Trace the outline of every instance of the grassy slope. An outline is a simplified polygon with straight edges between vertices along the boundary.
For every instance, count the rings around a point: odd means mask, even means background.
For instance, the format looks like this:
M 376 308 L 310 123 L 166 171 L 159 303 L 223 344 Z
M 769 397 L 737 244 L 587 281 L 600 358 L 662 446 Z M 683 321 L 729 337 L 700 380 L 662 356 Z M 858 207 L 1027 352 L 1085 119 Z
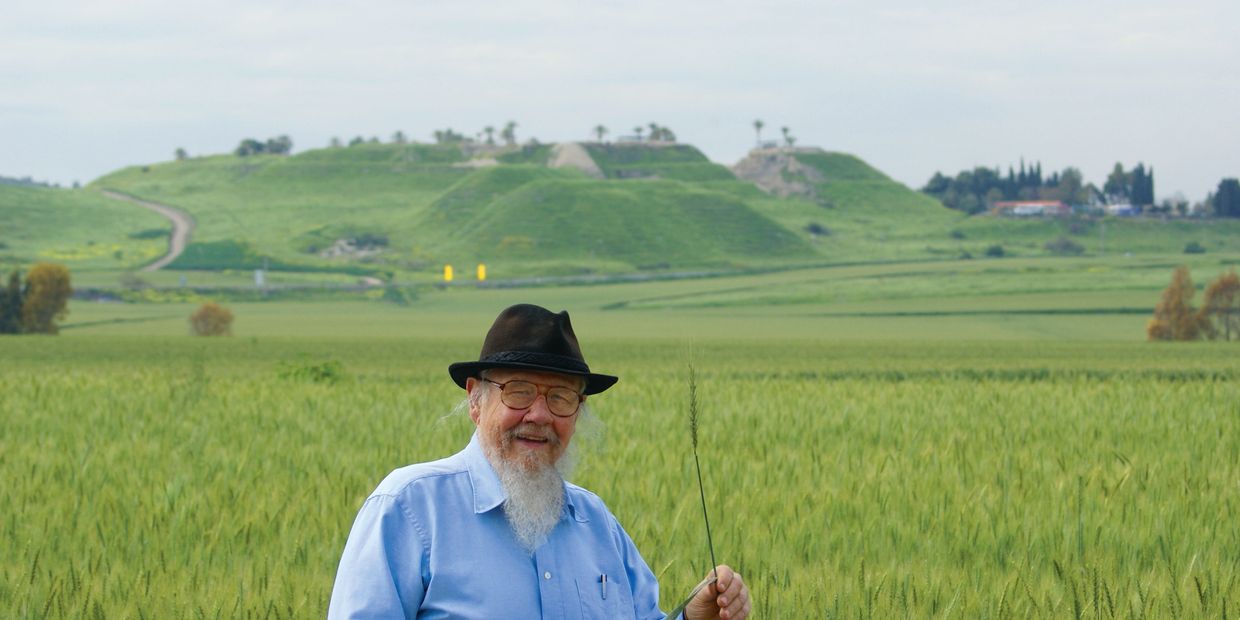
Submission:
M 1162 221 L 1151 218 L 1107 218 L 1103 220 L 1064 220 L 1035 218 L 1023 219 L 984 217 L 967 218 L 957 228 L 964 236 L 963 246 L 974 249 L 974 255 L 987 244 L 1000 244 L 1008 254 L 1031 255 L 1046 255 L 1045 243 L 1064 236 L 1083 247 L 1086 253 L 1095 255 L 1130 254 L 1181 254 L 1189 242 L 1196 241 L 1206 248 L 1207 256 L 1217 254 L 1234 254 L 1240 251 L 1240 220 L 1231 219 Z
M 551 170 L 540 165 L 546 149 L 529 149 L 500 157 L 513 163 L 478 169 L 451 166 L 462 159 L 457 147 L 368 145 L 313 151 L 293 157 L 217 157 L 128 169 L 95 181 L 96 186 L 117 189 L 184 208 L 194 214 L 201 228 L 193 241 L 210 245 L 191 249 L 181 266 L 254 267 L 268 256 L 275 267 L 323 268 L 333 264 L 306 251 L 330 245 L 335 239 L 367 233 L 388 235 L 390 244 L 378 268 L 433 275 L 444 262 L 460 264 L 488 261 L 497 277 L 606 271 L 612 272 L 654 267 L 728 266 L 814 256 L 812 248 L 753 209 L 731 175 L 690 147 L 647 149 L 638 165 L 696 166 L 698 173 L 682 167 L 680 176 L 708 178 L 711 182 L 590 180 L 573 170 Z
M 270 156 L 243 158 L 220 156 L 149 166 L 128 168 L 93 182 L 93 186 L 116 189 L 183 208 L 195 216 L 198 226 L 193 242 L 234 241 L 254 247 L 255 253 L 293 263 L 330 264 L 305 251 L 310 246 L 361 233 L 386 234 L 397 240 L 405 238 L 415 218 L 436 196 L 470 171 L 452 167 L 453 160 L 460 160 L 459 151 L 422 146 L 362 145 L 346 149 L 313 151 L 290 158 Z M 397 244 L 391 257 L 398 264 L 422 261 L 415 243 Z
M 1046 243 L 1063 235 L 1082 245 L 1087 255 L 1179 255 L 1187 241 L 1200 241 L 1214 258 L 1240 253 L 1240 222 L 1165 222 L 1111 218 L 1105 221 L 1018 220 L 965 216 L 897 183 L 854 156 L 838 153 L 798 153 L 794 156 L 820 174 L 814 199 L 777 199 L 738 179 L 690 146 L 586 145 L 602 168 L 615 178 L 596 182 L 574 171 L 546 169 L 549 146 L 530 147 L 499 155 L 502 165 L 488 168 L 459 167 L 465 157 L 457 146 L 368 144 L 350 148 L 314 150 L 291 157 L 209 157 L 121 170 L 92 184 L 170 203 L 192 212 L 200 227 L 192 240 L 197 244 L 177 266 L 231 267 L 240 272 L 267 263 L 278 269 L 337 270 L 324 280 L 370 271 L 395 274 L 397 280 L 431 281 L 445 262 L 472 273 L 473 262 L 486 261 L 493 278 L 617 272 L 953 259 L 967 254 L 981 258 L 989 246 L 1001 245 L 1010 257 L 1047 257 Z M 387 235 L 391 244 L 377 261 L 320 258 L 311 251 L 357 235 Z M 62 242 L 55 229 L 34 225 L 29 247 L 55 247 Z M 122 257 L 156 252 L 156 242 L 123 241 Z M 69 201 L 101 201 L 83 193 Z M 811 224 L 828 234 L 810 234 Z
M 20 187 L 0 185 L 0 266 L 6 268 L 25 267 L 39 261 L 52 261 L 64 264 L 74 271 L 133 270 L 153 260 L 167 250 L 168 221 L 152 212 L 106 198 L 92 191 Z M 147 238 L 132 238 L 131 234 Z
M 756 202 L 760 210 L 814 245 L 819 254 L 831 262 L 936 259 L 960 255 L 949 237 L 950 229 L 964 217 L 944 207 L 936 201 L 893 181 L 855 156 L 841 153 L 796 153 L 797 160 L 821 174 L 821 180 L 813 185 L 817 197 L 781 199 L 767 196 Z M 810 226 L 825 228 L 826 234 L 809 233 Z

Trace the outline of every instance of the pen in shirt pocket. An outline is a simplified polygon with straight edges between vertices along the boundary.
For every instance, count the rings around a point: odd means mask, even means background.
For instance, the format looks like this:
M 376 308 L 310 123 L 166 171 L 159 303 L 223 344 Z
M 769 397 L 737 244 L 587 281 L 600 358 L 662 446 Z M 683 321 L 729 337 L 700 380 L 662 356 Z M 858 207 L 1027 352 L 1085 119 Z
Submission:
M 605 600 L 607 599 L 607 579 L 608 579 L 606 574 L 602 574 L 600 577 L 601 588 L 602 594 L 602 599 Z

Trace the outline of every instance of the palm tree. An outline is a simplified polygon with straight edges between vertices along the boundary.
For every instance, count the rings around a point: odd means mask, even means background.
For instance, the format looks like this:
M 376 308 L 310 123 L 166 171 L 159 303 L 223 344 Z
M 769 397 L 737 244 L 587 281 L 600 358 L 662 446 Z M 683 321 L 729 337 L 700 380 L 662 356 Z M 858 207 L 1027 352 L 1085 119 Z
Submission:
M 786 147 L 792 147 L 795 143 L 795 137 L 791 136 L 789 128 L 786 126 L 780 128 L 785 142 Z
M 513 121 L 508 121 L 501 132 L 501 137 L 508 146 L 512 146 L 516 143 L 515 130 L 517 123 Z
M 761 138 L 761 130 L 765 125 L 763 121 L 759 119 L 755 119 L 753 122 L 753 127 L 755 128 L 756 134 L 757 145 L 760 147 L 762 143 Z
M 638 140 L 641 141 L 644 130 L 645 129 L 641 126 L 634 127 L 634 131 Z
M 607 128 L 600 124 L 595 126 L 593 130 L 599 142 L 603 142 L 604 137 L 608 132 Z
M 495 145 L 494 139 L 495 127 L 487 125 L 483 130 L 486 135 L 486 143 L 489 145 Z
M 654 122 L 650 122 L 648 125 L 650 132 L 648 136 L 648 140 L 655 141 L 659 139 L 661 135 L 660 131 L 660 127 Z
M 403 131 L 398 130 L 393 134 L 392 141 L 396 144 L 404 144 L 408 141 Z

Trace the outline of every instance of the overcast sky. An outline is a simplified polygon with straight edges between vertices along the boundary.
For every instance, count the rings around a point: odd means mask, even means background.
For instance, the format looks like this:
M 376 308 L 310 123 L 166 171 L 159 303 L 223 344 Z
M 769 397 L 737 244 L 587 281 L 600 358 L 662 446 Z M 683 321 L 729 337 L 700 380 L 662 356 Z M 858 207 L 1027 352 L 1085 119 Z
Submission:
M 289 134 L 297 151 L 325 146 L 333 136 L 389 137 L 397 130 L 427 142 L 433 130 L 449 127 L 471 136 L 485 126 L 515 121 L 519 140 L 584 140 L 599 123 L 618 136 L 653 121 L 665 126 L 721 164 L 734 164 L 755 144 L 753 120 L 765 121 L 764 137 L 777 138 L 780 126 L 788 126 L 799 144 L 853 153 L 905 184 L 919 188 L 934 172 L 1041 160 L 1045 172 L 1075 165 L 1099 185 L 1116 161 L 1153 166 L 1159 198 L 1178 192 L 1199 200 L 1225 176 L 1240 176 L 1240 2 L 1208 0 L 905 2 L 768 1 L 637 2 L 573 0 L 298 2 L 16 1 L 0 9 L 0 175 L 83 183 L 126 165 L 169 160 L 177 146 L 196 154 L 228 152 L 243 138 Z

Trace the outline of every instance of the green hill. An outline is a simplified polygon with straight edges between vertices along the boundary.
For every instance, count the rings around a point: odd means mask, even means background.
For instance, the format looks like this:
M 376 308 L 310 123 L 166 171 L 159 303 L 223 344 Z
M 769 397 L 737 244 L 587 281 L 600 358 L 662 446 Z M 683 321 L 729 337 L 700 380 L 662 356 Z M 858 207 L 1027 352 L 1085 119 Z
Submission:
M 38 261 L 53 261 L 66 264 L 76 271 L 127 271 L 134 270 L 156 259 L 167 249 L 168 221 L 149 211 L 105 198 L 94 191 L 28 187 L 0 184 L 0 267 L 5 275 L 13 268 L 25 268 Z
M 102 197 L 95 189 L 112 189 L 189 211 L 197 223 L 189 248 L 170 270 L 206 270 L 219 274 L 265 266 L 309 281 L 371 275 L 408 281 L 436 281 L 445 263 L 471 271 L 475 262 L 485 262 L 497 279 L 577 274 L 749 269 L 800 265 L 983 258 L 998 245 L 1006 256 L 1037 258 L 1060 253 L 1178 255 L 1191 240 L 1217 254 L 1240 253 L 1240 222 L 1163 222 L 1147 219 L 1018 219 L 966 216 L 896 182 L 855 156 L 809 148 L 756 150 L 731 169 L 712 163 L 695 147 L 684 145 L 583 143 L 605 178 L 596 180 L 573 168 L 549 168 L 553 145 L 493 148 L 474 144 L 372 144 L 313 150 L 291 156 L 213 156 L 127 168 L 100 178 L 83 190 L 0 187 L 0 260 L 23 265 L 41 258 L 62 260 L 74 268 L 117 274 L 145 264 L 163 252 L 167 223 L 143 209 Z
M 615 178 L 595 181 L 575 170 L 546 168 L 547 147 L 527 148 L 470 158 L 456 145 L 360 145 L 356 147 L 316 150 L 290 157 L 213 157 L 124 169 L 93 182 L 92 187 L 111 189 L 185 209 L 199 222 L 190 247 L 173 268 L 246 269 L 265 263 L 272 269 L 422 274 L 432 278 L 444 263 L 488 262 L 498 277 L 632 271 L 653 268 L 743 267 L 791 259 L 810 260 L 816 255 L 811 245 L 750 203 L 763 195 L 739 184 L 727 169 L 712 163 L 691 146 L 615 148 L 599 165 Z M 355 251 L 328 257 L 325 248 L 341 247 L 347 241 Z M 371 242 L 358 252 L 359 239 Z

